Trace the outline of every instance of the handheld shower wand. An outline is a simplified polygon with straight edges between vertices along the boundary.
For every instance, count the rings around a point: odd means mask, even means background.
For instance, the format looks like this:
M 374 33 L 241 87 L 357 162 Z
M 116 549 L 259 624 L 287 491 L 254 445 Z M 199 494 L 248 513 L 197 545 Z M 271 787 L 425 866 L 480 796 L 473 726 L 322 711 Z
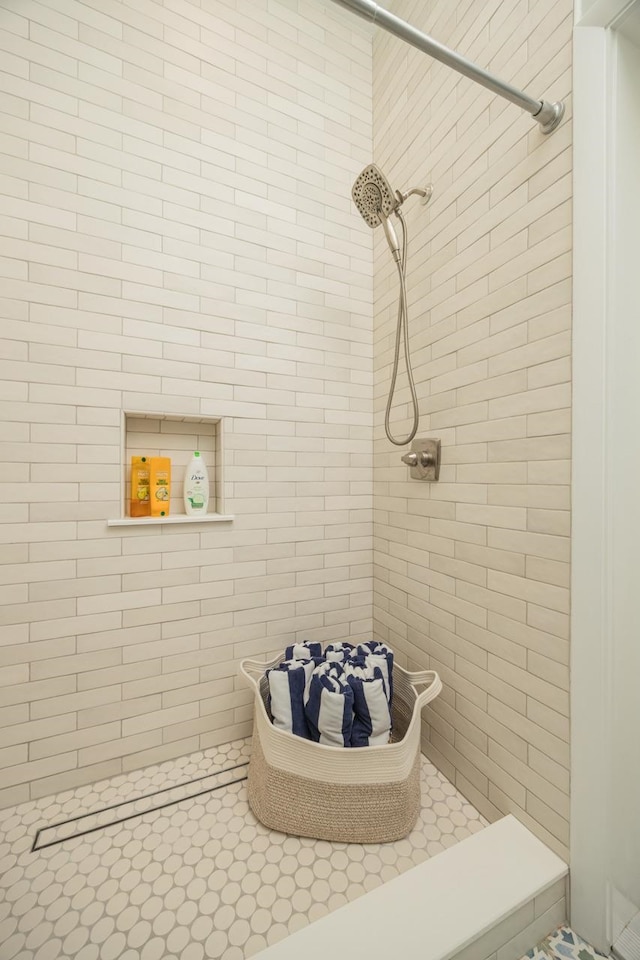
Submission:
M 400 207 L 409 195 L 421 195 L 423 204 L 429 201 L 432 194 L 432 187 L 414 188 L 405 193 L 393 192 L 388 182 L 377 166 L 371 164 L 362 171 L 353 184 L 352 197 L 365 222 L 373 229 L 382 224 L 387 241 L 399 273 L 400 286 L 393 369 L 385 416 L 385 431 L 388 438 L 394 445 L 404 445 L 412 440 L 417 432 L 419 421 L 419 408 L 411 364 L 408 334 L 408 313 L 406 287 L 406 268 L 408 245 L 406 226 Z M 400 348 L 400 339 L 404 336 L 404 354 L 413 412 L 412 429 L 405 438 L 397 439 L 392 435 L 390 428 L 390 414 L 397 378 Z M 390 217 L 392 213 L 399 219 L 402 231 L 402 246 L 399 241 Z
M 393 225 L 389 217 L 382 218 L 382 223 L 386 238 L 393 257 L 396 263 L 401 263 L 401 258 L 400 245 Z

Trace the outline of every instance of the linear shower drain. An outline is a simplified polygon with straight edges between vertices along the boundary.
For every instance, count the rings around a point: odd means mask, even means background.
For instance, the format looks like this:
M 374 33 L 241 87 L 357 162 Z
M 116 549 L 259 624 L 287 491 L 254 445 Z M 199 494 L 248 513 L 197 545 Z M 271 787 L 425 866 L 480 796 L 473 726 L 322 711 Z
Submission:
M 143 795 L 134 799 L 113 804 L 96 811 L 84 813 L 60 822 L 38 828 L 32 845 L 31 853 L 126 821 L 223 788 L 247 780 L 246 773 L 242 776 L 232 776 L 248 766 L 248 761 L 245 762 L 172 786 Z

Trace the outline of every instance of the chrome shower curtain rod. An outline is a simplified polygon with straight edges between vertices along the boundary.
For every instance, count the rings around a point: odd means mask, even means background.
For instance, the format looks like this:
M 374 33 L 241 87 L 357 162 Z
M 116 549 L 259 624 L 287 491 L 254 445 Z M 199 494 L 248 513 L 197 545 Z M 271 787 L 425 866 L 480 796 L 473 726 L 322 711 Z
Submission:
M 529 112 L 540 125 L 542 133 L 549 134 L 559 125 L 564 113 L 564 103 L 533 99 L 518 89 L 494 76 L 487 71 L 431 38 L 371 0 L 332 0 L 337 4 L 370 21 L 425 53 Z

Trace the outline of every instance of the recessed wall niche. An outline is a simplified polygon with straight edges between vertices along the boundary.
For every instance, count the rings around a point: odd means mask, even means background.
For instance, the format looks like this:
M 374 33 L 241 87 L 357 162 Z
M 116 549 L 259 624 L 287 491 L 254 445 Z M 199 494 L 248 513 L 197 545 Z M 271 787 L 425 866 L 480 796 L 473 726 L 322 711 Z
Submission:
M 224 503 L 222 473 L 223 469 L 223 421 L 219 418 L 131 412 L 124 411 L 122 423 L 122 446 L 121 517 L 107 520 L 109 526 L 126 525 L 228 521 L 234 518 L 224 513 Z M 165 517 L 131 518 L 129 512 L 131 489 L 131 456 L 162 456 L 171 458 L 171 490 L 169 516 Z M 205 516 L 187 516 L 184 509 L 183 494 L 185 472 L 194 450 L 199 450 L 208 470 L 210 485 L 209 509 Z

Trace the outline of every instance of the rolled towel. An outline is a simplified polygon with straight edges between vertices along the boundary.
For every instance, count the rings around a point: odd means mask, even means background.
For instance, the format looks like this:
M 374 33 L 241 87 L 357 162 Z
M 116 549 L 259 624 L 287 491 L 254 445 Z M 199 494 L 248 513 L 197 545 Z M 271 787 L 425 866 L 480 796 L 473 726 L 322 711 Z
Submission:
M 391 717 L 389 701 L 381 669 L 377 666 L 364 668 L 357 666 L 345 674 L 354 694 L 354 716 L 352 728 L 351 747 L 360 747 L 388 744 L 391 730 Z
M 322 647 L 320 643 L 304 642 L 294 644 L 286 647 L 285 652 L 285 660 L 322 660 Z
M 350 684 L 335 668 L 340 664 L 331 664 L 329 670 L 323 669 L 323 663 L 312 675 L 308 688 L 305 701 L 305 714 L 311 739 L 325 745 L 350 748 L 352 735 L 354 694 Z
M 321 662 L 316 664 L 312 675 L 330 675 L 337 679 L 343 675 L 345 667 L 345 664 L 338 661 L 322 660 Z
M 355 649 L 354 645 L 346 642 L 335 642 L 327 645 L 324 652 L 325 660 L 333 662 L 343 662 L 351 657 Z
M 273 719 L 273 724 L 278 728 L 309 740 L 309 731 L 305 715 L 304 698 L 306 690 L 315 666 L 314 661 L 297 659 L 283 661 L 277 666 L 267 671 L 267 678 L 269 686 L 269 706 Z
M 357 656 L 352 657 L 343 664 L 343 671 L 346 676 L 354 676 L 363 679 L 374 679 L 376 669 L 378 669 L 383 677 L 381 669 L 372 657 Z
M 387 645 L 374 641 L 370 641 L 365 643 L 359 643 L 356 649 L 357 656 L 361 656 L 373 658 L 370 663 L 381 668 L 384 679 L 390 703 L 392 702 L 393 692 L 393 671 L 394 655 L 392 650 Z

